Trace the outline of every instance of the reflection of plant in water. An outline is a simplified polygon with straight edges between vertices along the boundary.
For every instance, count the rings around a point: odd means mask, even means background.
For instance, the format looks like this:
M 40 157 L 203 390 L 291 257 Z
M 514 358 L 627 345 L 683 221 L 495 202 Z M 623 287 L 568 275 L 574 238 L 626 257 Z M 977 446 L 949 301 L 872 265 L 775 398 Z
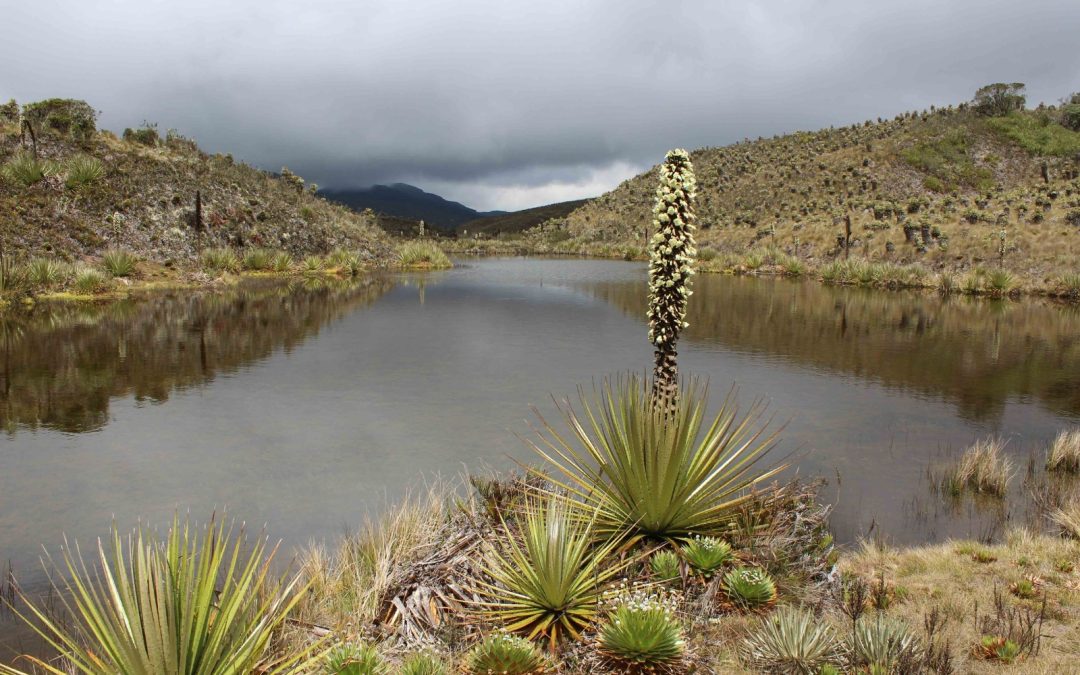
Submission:
M 720 343 L 742 352 L 763 353 L 809 367 L 859 376 L 892 387 L 943 397 L 957 404 L 962 417 L 984 421 L 1001 415 L 1006 401 L 1016 396 L 1035 397 L 1054 410 L 1080 413 L 1080 390 L 1074 385 L 1080 373 L 1080 310 L 1031 300 L 1019 303 L 920 293 L 886 293 L 865 289 L 830 287 L 771 279 L 753 279 L 706 275 L 695 277 L 696 292 L 689 302 L 683 339 L 701 343 Z M 645 310 L 641 282 L 625 281 L 582 284 L 581 289 L 610 303 L 636 319 Z
M 193 386 L 267 356 L 278 348 L 292 348 L 357 306 L 367 304 L 389 290 L 393 282 L 386 279 L 346 280 L 318 277 L 288 283 L 246 284 L 226 292 L 183 296 L 154 296 L 141 300 L 126 300 L 106 305 L 66 304 L 40 306 L 29 313 L 0 315 L 0 426 L 11 429 L 18 425 L 41 426 L 68 431 L 87 431 L 105 425 L 110 398 L 131 395 L 139 399 L 166 400 L 174 390 Z

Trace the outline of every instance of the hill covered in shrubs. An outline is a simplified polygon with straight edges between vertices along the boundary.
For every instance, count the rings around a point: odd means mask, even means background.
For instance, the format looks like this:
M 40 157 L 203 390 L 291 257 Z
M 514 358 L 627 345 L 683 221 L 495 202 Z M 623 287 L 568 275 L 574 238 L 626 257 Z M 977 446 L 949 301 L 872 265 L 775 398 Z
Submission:
M 816 270 L 833 261 L 851 259 L 870 263 L 913 264 L 928 273 L 962 274 L 984 268 L 1000 269 L 1012 276 L 1011 282 L 1045 289 L 1080 290 L 1080 95 L 1071 95 L 1060 105 L 1025 109 L 1021 85 L 999 84 L 981 89 L 973 102 L 899 114 L 891 119 L 866 120 L 846 126 L 745 141 L 726 146 L 701 148 L 690 153 L 698 177 L 699 248 L 715 268 Z M 645 254 L 657 167 L 653 168 L 528 235 L 536 251 L 587 252 L 634 257 Z M 934 274 L 926 274 L 923 282 L 933 283 Z
M 229 154 L 206 154 L 195 142 L 171 130 L 162 135 L 153 124 L 126 130 L 120 135 L 96 128 L 96 111 L 82 100 L 54 99 L 20 106 L 14 100 L 0 107 L 0 245 L 9 257 L 50 256 L 67 263 L 100 256 L 108 249 L 124 249 L 144 261 L 172 267 L 196 263 L 200 248 L 273 248 L 298 257 L 341 249 L 373 262 L 387 259 L 391 251 L 383 234 L 369 218 L 321 198 L 301 178 L 284 168 L 276 175 L 238 162 Z

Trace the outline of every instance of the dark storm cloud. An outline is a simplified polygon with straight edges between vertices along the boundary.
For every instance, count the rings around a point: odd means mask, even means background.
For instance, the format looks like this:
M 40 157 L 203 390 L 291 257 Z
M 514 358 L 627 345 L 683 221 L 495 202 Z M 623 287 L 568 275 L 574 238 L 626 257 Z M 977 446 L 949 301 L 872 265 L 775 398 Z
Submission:
M 845 123 L 967 99 L 979 85 L 992 81 L 1025 81 L 1032 101 L 1054 101 L 1080 86 L 1080 2 L 965 0 L 954 2 L 638 2 L 634 1 L 574 2 L 439 1 L 318 3 L 274 2 L 11 2 L 1 1 L 0 95 L 27 101 L 56 95 L 85 98 L 103 111 L 102 126 L 117 129 L 151 120 L 196 138 L 204 146 L 273 170 L 284 164 L 319 184 L 337 187 L 404 180 L 484 208 L 513 208 L 596 193 L 656 162 L 669 147 L 720 145 L 748 137 Z

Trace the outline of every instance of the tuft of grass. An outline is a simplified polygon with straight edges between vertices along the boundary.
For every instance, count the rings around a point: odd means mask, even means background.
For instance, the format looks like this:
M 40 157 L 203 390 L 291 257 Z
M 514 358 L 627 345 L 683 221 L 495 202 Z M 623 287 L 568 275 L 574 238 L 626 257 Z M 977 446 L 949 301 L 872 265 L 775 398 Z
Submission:
M 1062 471 L 1070 473 L 1080 473 L 1080 427 L 1061 431 L 1055 438 L 1047 452 L 1046 467 L 1047 471 Z
M 25 273 L 27 281 L 31 284 L 43 288 L 49 288 L 62 282 L 67 278 L 69 271 L 68 266 L 57 260 L 46 258 L 33 258 L 25 266 Z
M 100 180 L 104 174 L 104 166 L 98 159 L 85 155 L 77 155 L 67 160 L 65 166 L 67 174 L 65 184 L 68 188 L 76 189 L 90 185 Z
M 27 282 L 27 276 L 25 267 L 18 265 L 9 256 L 4 256 L 0 258 L 0 292 L 11 291 L 22 288 Z
M 1055 510 L 1050 515 L 1051 520 L 1059 526 L 1063 534 L 1073 539 L 1080 540 L 1080 499 L 1074 498 Z
M 98 269 L 90 267 L 81 267 L 75 271 L 74 285 L 77 291 L 84 294 L 93 294 L 105 289 L 108 283 L 106 275 Z
M 841 658 L 840 645 L 832 629 L 807 610 L 794 607 L 782 607 L 772 615 L 761 619 L 744 637 L 741 652 L 743 660 L 747 665 L 761 672 L 812 674 L 822 672 L 823 667 Z
M 990 294 L 999 296 L 1008 294 L 1016 287 L 1016 281 L 1012 274 L 1005 270 L 998 269 L 990 272 L 986 279 L 986 289 Z
M 944 488 L 949 494 L 958 495 L 969 488 L 978 492 L 1003 497 L 1013 472 L 1012 462 L 1004 453 L 1005 443 L 999 438 L 991 437 L 976 442 L 963 452 L 959 460 L 946 474 L 942 482 Z
M 204 250 L 200 256 L 200 260 L 202 265 L 205 270 L 215 272 L 225 272 L 236 273 L 240 271 L 241 267 L 241 261 L 233 250 L 228 248 L 212 248 Z
M 28 187 L 58 173 L 60 167 L 54 162 L 34 157 L 32 153 L 25 151 L 21 151 L 14 154 L 0 169 L 0 176 L 23 187 Z
M 601 653 L 609 660 L 621 666 L 619 672 L 652 672 L 669 667 L 681 658 L 685 650 L 682 630 L 669 605 L 662 597 L 639 592 L 620 601 L 599 629 L 598 642 Z
M 274 272 L 283 273 L 291 271 L 294 262 L 292 257 L 288 252 L 280 251 L 274 254 L 270 263 L 270 267 Z
M 125 249 L 110 249 L 104 253 L 102 262 L 105 269 L 112 277 L 128 277 L 134 274 L 137 262 L 136 255 Z
M 301 269 L 304 274 L 319 274 L 324 270 L 325 264 L 322 258 L 316 255 L 308 255 L 303 260 L 301 264 Z
M 505 633 L 496 633 L 485 638 L 471 649 L 467 658 L 466 669 L 472 675 L 488 675 L 496 673 L 502 675 L 531 675 L 545 672 L 547 665 L 545 657 L 532 643 L 523 638 Z
M 1065 273 L 1059 279 L 1059 285 L 1062 290 L 1062 294 L 1071 297 L 1075 297 L 1080 296 L 1080 273 Z
M 434 242 L 423 240 L 405 242 L 397 247 L 396 256 L 398 264 L 403 267 L 416 267 L 436 269 L 443 269 L 452 267 L 452 263 L 443 251 Z
M 264 248 L 252 248 L 245 252 L 242 260 L 244 269 L 248 271 L 271 271 L 273 267 L 274 251 Z

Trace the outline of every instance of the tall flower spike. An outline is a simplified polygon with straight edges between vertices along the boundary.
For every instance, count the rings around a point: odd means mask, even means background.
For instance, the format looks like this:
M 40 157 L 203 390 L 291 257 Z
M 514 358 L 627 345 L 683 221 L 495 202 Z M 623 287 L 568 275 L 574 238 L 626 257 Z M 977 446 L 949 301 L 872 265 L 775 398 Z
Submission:
M 691 293 L 689 288 L 697 253 L 693 235 L 695 215 L 693 208 L 696 185 L 693 169 L 688 153 L 680 148 L 669 152 L 660 168 L 660 179 L 656 194 L 653 223 L 654 234 L 650 242 L 649 291 L 649 339 L 655 347 L 654 356 L 653 395 L 657 400 L 666 399 L 666 405 L 672 405 L 678 396 L 677 341 L 682 329 L 688 326 L 685 320 L 687 301 Z

